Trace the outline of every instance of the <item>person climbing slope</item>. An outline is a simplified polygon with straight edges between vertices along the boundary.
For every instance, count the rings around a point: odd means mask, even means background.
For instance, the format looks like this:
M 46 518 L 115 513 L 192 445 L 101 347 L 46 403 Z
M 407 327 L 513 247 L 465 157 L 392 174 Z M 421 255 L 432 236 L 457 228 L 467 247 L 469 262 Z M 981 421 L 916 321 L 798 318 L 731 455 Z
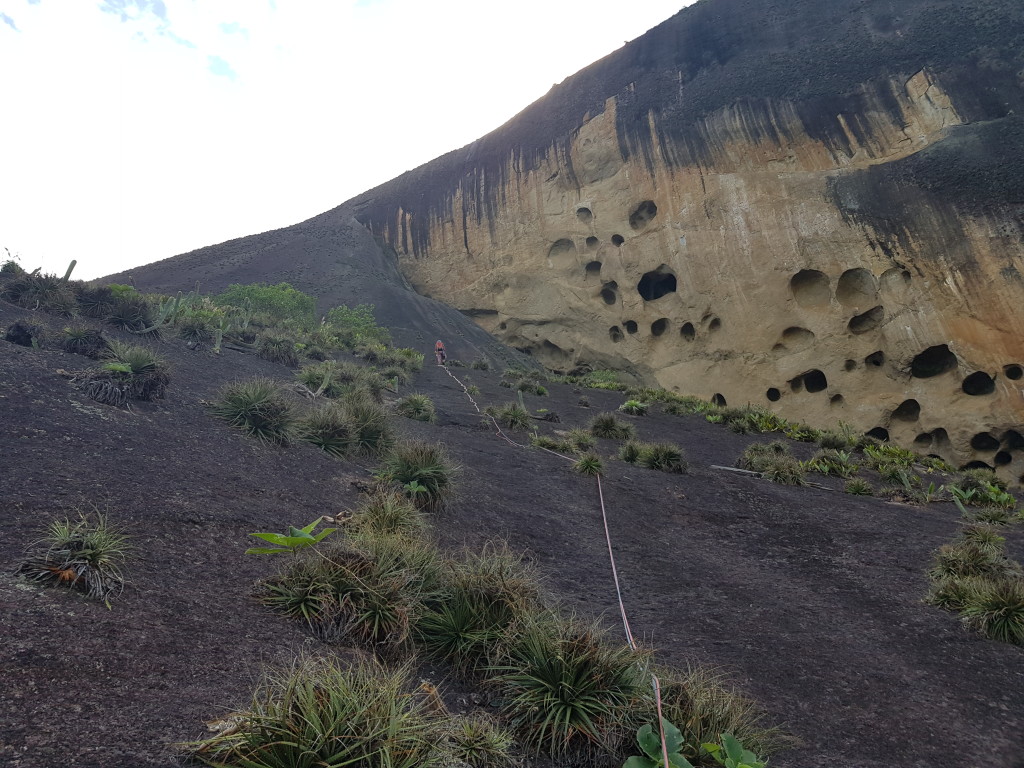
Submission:
M 447 358 L 446 351 L 443 343 L 441 340 L 437 340 L 435 347 L 435 353 L 437 361 L 437 365 L 441 366 L 444 365 Z

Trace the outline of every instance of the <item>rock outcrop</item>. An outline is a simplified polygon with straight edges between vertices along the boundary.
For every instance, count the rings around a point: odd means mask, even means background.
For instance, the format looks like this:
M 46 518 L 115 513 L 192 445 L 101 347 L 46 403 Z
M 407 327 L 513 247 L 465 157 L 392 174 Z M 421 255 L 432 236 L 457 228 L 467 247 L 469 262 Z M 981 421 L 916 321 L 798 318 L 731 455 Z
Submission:
M 263 279 L 285 279 L 322 295 L 334 272 L 360 270 L 367 257 L 345 247 L 355 217 L 377 240 L 376 264 L 393 258 L 416 291 L 456 308 L 499 339 L 555 369 L 614 367 L 642 381 L 737 404 L 756 403 L 820 426 L 840 421 L 961 464 L 984 463 L 1017 480 L 1024 472 L 1024 102 L 1024 5 L 1015 0 L 703 0 L 567 80 L 495 132 L 304 223 L 275 233 L 271 251 L 246 238 L 133 271 L 138 282 L 161 287 L 190 280 L 185 265 L 217 265 L 219 280 L 234 280 L 263 264 Z

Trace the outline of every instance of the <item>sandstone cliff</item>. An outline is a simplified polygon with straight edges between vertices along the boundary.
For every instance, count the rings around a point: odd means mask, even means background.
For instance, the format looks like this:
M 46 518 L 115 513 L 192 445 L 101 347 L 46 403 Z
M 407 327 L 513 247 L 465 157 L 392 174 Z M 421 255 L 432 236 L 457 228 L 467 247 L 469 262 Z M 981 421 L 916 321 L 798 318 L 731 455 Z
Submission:
M 983 462 L 1016 479 L 1024 473 L 1024 244 L 1024 5 L 1017 0 L 703 0 L 566 81 L 496 131 L 301 225 L 187 254 L 133 272 L 138 283 L 156 288 L 188 287 L 201 270 L 207 289 L 241 279 L 285 279 L 332 302 L 374 293 L 385 322 L 401 301 L 420 307 L 399 284 L 458 309 L 497 338 L 555 369 L 615 367 L 651 383 L 736 404 L 758 403 L 818 425 L 845 422 L 961 464 Z M 420 310 L 410 327 L 430 324 Z

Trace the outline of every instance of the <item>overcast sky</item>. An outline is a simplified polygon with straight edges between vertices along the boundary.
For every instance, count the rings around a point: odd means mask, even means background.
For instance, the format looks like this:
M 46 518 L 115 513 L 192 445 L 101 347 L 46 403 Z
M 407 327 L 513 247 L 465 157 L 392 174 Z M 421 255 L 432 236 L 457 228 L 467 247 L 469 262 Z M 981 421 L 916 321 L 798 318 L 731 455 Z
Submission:
M 77 278 L 91 278 L 233 238 L 299 222 L 494 129 L 560 81 L 671 16 L 691 0 L 516 0 L 507 3 L 482 0 L 0 0 L 0 246 L 20 254 L 22 266 L 62 272 L 72 257 L 78 259 Z

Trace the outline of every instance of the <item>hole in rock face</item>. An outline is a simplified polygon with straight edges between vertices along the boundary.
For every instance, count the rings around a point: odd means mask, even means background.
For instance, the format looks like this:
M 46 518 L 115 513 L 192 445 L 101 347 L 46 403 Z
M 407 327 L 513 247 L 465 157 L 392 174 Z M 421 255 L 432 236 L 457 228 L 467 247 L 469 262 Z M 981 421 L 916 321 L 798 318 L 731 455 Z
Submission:
M 600 274 L 602 263 L 596 260 L 588 263 L 585 268 L 587 278 L 588 277 L 598 277 Z
M 686 340 L 692 342 L 695 338 L 695 328 L 691 321 L 683 324 L 680 330 L 680 335 Z
M 624 336 L 621 330 L 618 326 L 612 326 L 609 330 L 609 334 L 610 338 L 613 343 L 617 343 L 623 340 Z
M 624 238 L 618 234 L 614 234 L 611 238 L 611 243 L 617 247 L 620 247 L 624 242 Z
M 1011 364 L 1004 366 L 1003 371 L 1006 377 L 1011 380 L 1020 380 L 1024 375 L 1024 369 L 1021 365 L 1015 364 Z
M 851 359 L 847 359 L 844 363 L 844 370 L 848 372 L 855 370 L 857 366 L 856 361 Z
M 994 471 L 994 467 L 983 461 L 978 460 L 974 460 L 965 464 L 960 467 L 961 470 L 980 469 L 986 469 Z
M 591 236 L 586 239 L 586 245 L 589 250 L 596 250 L 599 245 L 599 241 L 597 237 Z
M 655 270 L 645 273 L 637 284 L 637 289 L 642 299 L 646 301 L 653 301 L 677 290 L 677 278 L 664 263 Z
M 657 207 L 653 201 L 645 200 L 629 215 L 629 224 L 632 229 L 636 231 L 643 229 L 657 215 Z
M 781 337 L 781 341 L 787 348 L 800 349 L 810 345 L 815 339 L 815 334 L 806 328 L 791 326 L 784 330 Z
M 979 451 L 996 451 L 1000 446 L 999 440 L 988 432 L 975 434 L 971 439 L 970 444 L 973 449 Z
M 1012 462 L 1012 456 L 1009 452 L 1001 451 L 996 454 L 994 458 L 994 462 L 996 466 L 1004 466 Z
M 503 321 L 499 325 L 499 330 L 506 330 L 507 328 L 507 323 Z
M 807 392 L 812 393 L 823 391 L 827 388 L 827 379 L 824 373 L 816 368 L 802 374 L 803 383 L 806 388 Z
M 713 332 L 719 330 L 722 325 L 720 318 L 714 316 L 711 320 L 708 326 L 709 331 Z
M 865 357 L 865 365 L 876 368 L 884 366 L 885 361 L 885 355 L 883 351 L 879 350 Z
M 802 376 L 796 376 L 788 382 L 790 386 L 791 391 L 795 393 L 803 391 L 803 380 Z
M 817 307 L 829 305 L 831 297 L 831 291 L 829 279 L 824 273 L 816 270 L 801 270 L 792 276 L 790 283 L 791 292 L 798 304 L 803 307 Z
M 625 329 L 629 334 L 633 334 L 637 333 L 638 329 L 638 324 L 634 321 L 628 320 L 623 323 Z
M 836 407 L 844 405 L 845 401 L 842 394 L 835 394 L 830 399 L 830 406 L 836 406 Z
M 593 218 L 593 214 L 591 210 L 587 207 L 581 207 L 577 209 L 576 214 L 579 221 L 583 223 L 587 223 L 591 222 Z
M 877 439 L 884 442 L 889 442 L 889 434 L 888 430 L 882 427 L 875 427 L 867 432 L 866 435 Z
M 874 303 L 877 296 L 877 290 L 874 278 L 869 270 L 861 268 L 856 268 L 845 271 L 838 280 L 835 295 L 837 300 L 845 306 L 856 307 L 868 306 Z
M 916 399 L 909 399 L 902 402 L 892 413 L 892 418 L 902 421 L 909 422 L 917 421 L 920 417 L 921 407 L 919 403 Z
M 880 289 L 884 292 L 896 296 L 901 296 L 907 289 L 911 282 L 911 275 L 909 271 L 898 268 L 891 268 L 882 274 L 879 280 Z
M 554 266 L 565 266 L 571 263 L 574 259 L 576 247 L 572 240 L 566 239 L 560 239 L 555 242 L 549 250 L 548 257 Z
M 942 427 L 934 429 L 931 433 L 936 447 L 945 446 L 949 446 L 950 443 L 947 431 Z
M 956 355 L 950 351 L 946 344 L 929 347 L 914 358 L 911 364 L 911 376 L 918 378 L 930 378 L 955 369 L 957 365 Z
M 617 283 L 613 282 L 606 283 L 602 288 L 600 295 L 604 302 L 608 305 L 614 305 L 617 300 Z
M 921 433 L 916 436 L 914 440 L 915 445 L 921 448 L 926 448 L 930 446 L 933 441 L 933 438 L 931 434 L 926 432 L 927 433 Z
M 848 324 L 848 330 L 855 335 L 860 335 L 876 329 L 883 323 L 885 315 L 884 308 L 880 305 L 872 308 L 866 312 L 856 316 L 851 319 Z
M 777 402 L 781 397 L 781 393 L 779 389 L 773 387 L 766 390 L 766 397 L 769 401 L 773 402 Z
M 978 371 L 967 376 L 962 383 L 962 391 L 968 395 L 977 396 L 992 394 L 995 390 L 995 383 L 993 378 L 983 371 Z
M 711 399 L 711 403 L 718 407 L 727 407 L 727 402 L 724 396 L 719 393 L 715 393 Z
M 652 323 L 651 328 L 651 332 L 653 336 L 662 336 L 668 327 L 670 321 L 666 318 L 661 318 Z
M 1014 450 L 1024 449 L 1024 435 L 1017 431 L 1012 429 L 1007 431 L 1002 435 L 1002 440 L 1007 449 Z

